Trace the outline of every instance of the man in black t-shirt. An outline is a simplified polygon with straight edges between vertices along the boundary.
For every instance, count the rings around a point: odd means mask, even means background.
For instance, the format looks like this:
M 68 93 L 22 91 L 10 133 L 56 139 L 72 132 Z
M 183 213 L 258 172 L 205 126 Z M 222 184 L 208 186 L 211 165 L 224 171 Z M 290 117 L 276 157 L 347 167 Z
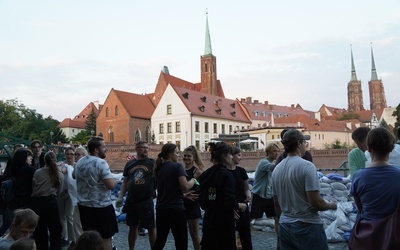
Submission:
M 125 165 L 123 174 L 124 178 L 116 204 L 117 207 L 121 207 L 123 198 L 126 192 L 128 192 L 125 205 L 123 209 L 126 214 L 126 222 L 129 227 L 128 241 L 130 250 L 134 248 L 138 233 L 138 228 L 139 224 L 148 230 L 149 236 L 150 248 L 153 247 L 156 237 L 156 233 L 154 213 L 154 205 L 153 200 L 155 192 L 155 181 L 153 171 L 154 163 L 155 163 L 154 159 L 148 158 L 148 153 L 149 147 L 147 142 L 141 141 L 136 143 L 135 148 L 137 154 L 136 158 L 129 162 Z

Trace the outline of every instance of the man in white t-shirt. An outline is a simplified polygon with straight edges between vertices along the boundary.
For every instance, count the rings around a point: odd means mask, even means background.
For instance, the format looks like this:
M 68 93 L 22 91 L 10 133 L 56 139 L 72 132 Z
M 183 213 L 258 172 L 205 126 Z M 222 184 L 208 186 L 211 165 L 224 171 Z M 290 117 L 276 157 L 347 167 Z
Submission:
M 79 208 L 81 222 L 83 231 L 91 230 L 95 230 L 99 232 L 103 239 L 104 249 L 111 250 L 112 248 L 112 237 L 118 230 L 118 226 L 113 205 L 111 199 L 111 191 L 116 187 L 116 181 L 111 174 L 109 166 L 105 160 L 107 149 L 103 138 L 99 137 L 92 137 L 88 142 L 88 149 L 89 155 L 85 156 L 79 160 L 74 169 L 73 175 L 76 179 L 78 204 Z
M 337 208 L 336 204 L 326 202 L 320 195 L 320 185 L 315 166 L 313 163 L 301 158 L 305 153 L 307 144 L 306 140 L 310 139 L 310 135 L 304 135 L 296 129 L 290 129 L 283 135 L 282 142 L 284 148 L 288 155 L 277 165 L 272 173 L 272 189 L 275 207 L 279 222 L 279 227 L 280 249 L 298 249 L 321 250 L 328 250 L 328 246 L 325 232 L 318 211 L 322 211 Z

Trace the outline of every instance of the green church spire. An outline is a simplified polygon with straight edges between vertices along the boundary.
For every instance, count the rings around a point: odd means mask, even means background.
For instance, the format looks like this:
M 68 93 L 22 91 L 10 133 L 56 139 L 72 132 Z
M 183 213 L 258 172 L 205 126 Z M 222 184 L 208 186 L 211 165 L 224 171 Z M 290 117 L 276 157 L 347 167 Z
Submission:
M 351 81 L 357 81 L 357 77 L 354 63 L 352 48 L 352 45 L 350 45 L 351 47 Z
M 371 80 L 372 81 L 378 80 L 376 69 L 374 59 L 373 51 L 372 46 L 372 42 L 371 45 L 371 57 L 372 65 Z
M 211 41 L 209 28 L 208 19 L 208 12 L 206 12 L 206 26 L 205 43 L 205 48 L 204 55 L 211 55 L 212 53 Z

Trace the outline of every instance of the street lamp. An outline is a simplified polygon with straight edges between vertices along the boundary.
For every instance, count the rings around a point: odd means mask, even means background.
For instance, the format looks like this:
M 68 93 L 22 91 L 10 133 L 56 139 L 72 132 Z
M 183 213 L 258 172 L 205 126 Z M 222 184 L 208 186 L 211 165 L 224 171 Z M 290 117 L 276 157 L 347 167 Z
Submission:
M 50 141 L 50 146 L 52 144 L 52 140 L 54 133 L 53 131 L 50 131 L 51 140 Z

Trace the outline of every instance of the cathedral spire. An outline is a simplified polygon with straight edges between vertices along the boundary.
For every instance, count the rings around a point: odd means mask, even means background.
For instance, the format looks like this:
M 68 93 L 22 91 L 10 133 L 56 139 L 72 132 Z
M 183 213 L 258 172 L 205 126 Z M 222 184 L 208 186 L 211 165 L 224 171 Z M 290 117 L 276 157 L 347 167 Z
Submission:
M 374 59 L 373 51 L 372 46 L 372 42 L 371 44 L 371 58 L 372 66 L 371 77 L 371 81 L 379 80 L 378 79 L 376 69 Z
M 212 53 L 211 41 L 209 28 L 208 19 L 208 11 L 206 11 L 206 26 L 205 43 L 205 48 L 204 55 L 211 55 Z
M 356 81 L 357 79 L 357 78 L 354 62 L 352 49 L 352 45 L 350 45 L 351 47 L 351 81 Z

